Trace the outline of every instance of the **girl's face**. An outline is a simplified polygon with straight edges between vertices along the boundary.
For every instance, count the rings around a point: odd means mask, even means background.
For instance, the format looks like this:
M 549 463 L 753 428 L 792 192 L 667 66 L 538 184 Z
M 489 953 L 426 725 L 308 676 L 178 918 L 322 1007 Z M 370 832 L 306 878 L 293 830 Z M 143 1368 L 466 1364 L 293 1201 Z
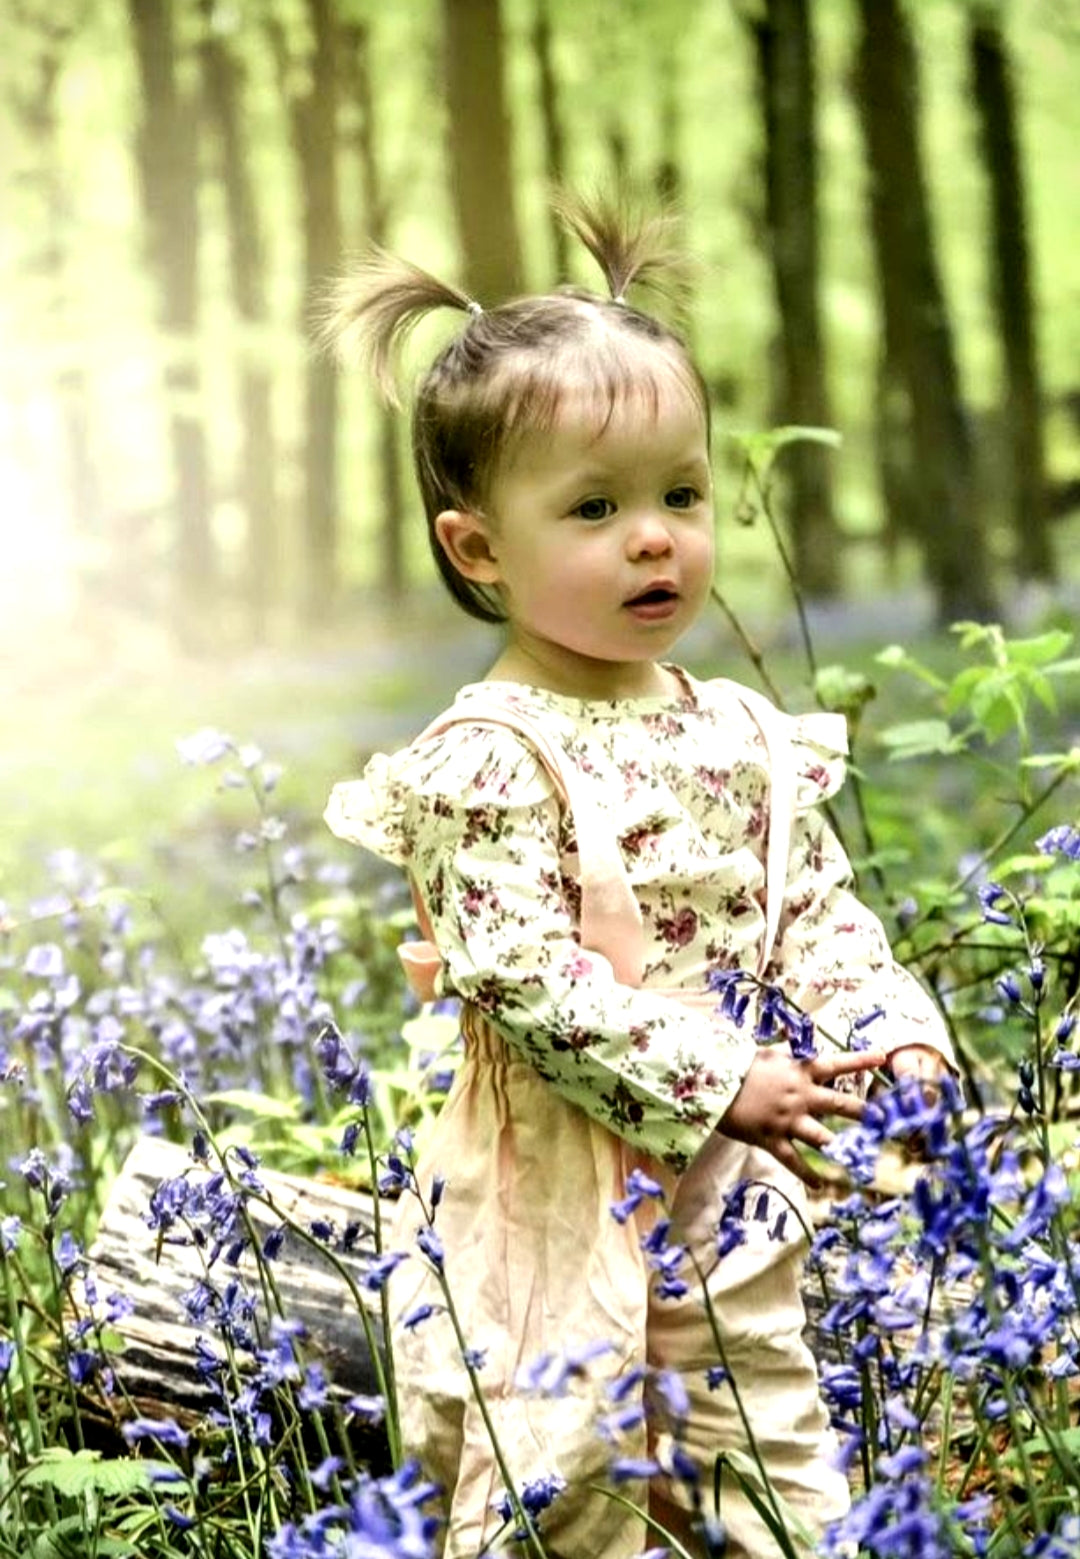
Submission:
M 714 522 L 706 427 L 702 407 L 672 373 L 661 381 L 655 405 L 647 395 L 623 397 L 605 422 L 588 396 L 566 396 L 551 431 L 521 436 L 493 475 L 484 515 L 444 514 L 436 522 L 441 541 L 466 576 L 499 588 L 507 614 L 511 639 L 494 673 L 584 698 L 630 697 L 668 691 L 669 680 L 657 665 L 698 616 L 711 586 L 714 556 Z

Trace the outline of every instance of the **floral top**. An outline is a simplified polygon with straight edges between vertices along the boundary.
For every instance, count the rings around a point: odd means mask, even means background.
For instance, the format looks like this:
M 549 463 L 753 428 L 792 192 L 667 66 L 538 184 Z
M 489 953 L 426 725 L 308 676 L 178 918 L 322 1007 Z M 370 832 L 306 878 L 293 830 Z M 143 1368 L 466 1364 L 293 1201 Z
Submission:
M 733 1100 L 756 1050 L 751 1017 L 739 1024 L 671 999 L 673 992 L 703 991 L 712 971 L 755 967 L 764 929 L 765 850 L 772 784 L 762 732 L 730 682 L 702 683 L 679 671 L 686 695 L 587 702 L 519 684 L 482 682 L 463 688 L 447 716 L 457 722 L 392 756 L 374 755 L 361 780 L 335 786 L 325 817 L 334 833 L 407 868 L 426 908 L 443 961 L 442 990 L 476 1005 L 515 1051 L 567 1098 L 640 1150 L 680 1168 L 693 1157 Z M 887 1015 L 873 1026 L 874 1045 L 926 1044 L 950 1052 L 941 1018 L 918 982 L 894 961 L 880 921 L 850 892 L 850 865 L 817 806 L 843 783 L 846 740 L 839 716 L 787 717 L 797 806 L 778 936 L 763 978 L 816 1020 L 819 1035 L 846 1045 L 854 1021 L 881 1006 Z M 607 958 L 582 948 L 578 936 L 579 888 L 574 819 L 560 802 L 553 778 L 521 734 L 468 719 L 469 707 L 493 700 L 539 724 L 597 801 L 614 834 L 643 918 L 646 952 L 641 988 L 618 982 Z

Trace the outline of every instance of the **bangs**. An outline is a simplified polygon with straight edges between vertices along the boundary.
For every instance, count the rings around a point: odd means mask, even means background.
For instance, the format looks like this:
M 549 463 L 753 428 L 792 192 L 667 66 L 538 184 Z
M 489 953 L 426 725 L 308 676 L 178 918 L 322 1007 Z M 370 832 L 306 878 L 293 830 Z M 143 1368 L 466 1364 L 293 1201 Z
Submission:
M 550 433 L 568 407 L 592 425 L 595 438 L 601 437 L 615 416 L 627 409 L 655 419 L 665 401 L 674 393 L 687 398 L 702 414 L 708 439 L 709 413 L 706 389 L 695 368 L 680 351 L 657 341 L 643 341 L 606 330 L 541 353 L 531 349 L 506 362 L 485 389 L 499 403 L 503 435 L 499 454 L 503 454 L 525 435 Z

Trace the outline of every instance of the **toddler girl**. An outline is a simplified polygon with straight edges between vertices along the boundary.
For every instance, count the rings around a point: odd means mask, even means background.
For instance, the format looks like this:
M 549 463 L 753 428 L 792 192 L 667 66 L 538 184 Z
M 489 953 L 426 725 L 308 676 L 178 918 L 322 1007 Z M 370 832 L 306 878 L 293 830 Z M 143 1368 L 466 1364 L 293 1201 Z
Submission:
M 416 1164 L 421 1190 L 446 1177 L 435 1221 L 448 1279 L 504 1458 L 518 1489 L 561 1490 L 540 1521 L 545 1553 L 565 1559 L 628 1559 L 671 1534 L 693 1555 L 717 1551 L 694 1511 L 712 1507 L 714 1459 L 727 1448 L 757 1457 L 800 1553 L 847 1502 L 802 1330 L 803 1186 L 815 1179 L 798 1146 L 828 1144 L 827 1115 L 857 1119 L 862 1104 L 833 1082 L 890 1061 L 893 1071 L 933 1076 L 949 1053 L 942 1023 L 923 990 L 892 960 L 880 922 L 849 891 L 850 868 L 818 805 L 841 785 L 846 738 L 838 715 L 789 716 L 735 682 L 697 680 L 666 657 L 706 604 L 714 572 L 714 530 L 707 390 L 679 335 L 625 300 L 629 285 L 671 275 L 664 221 L 624 225 L 613 211 L 575 207 L 564 214 L 605 274 L 610 298 L 570 288 L 484 310 L 463 293 L 379 252 L 343 288 L 334 330 L 344 347 L 359 346 L 393 399 L 393 348 L 428 310 L 451 306 L 467 317 L 418 387 L 412 441 L 434 555 L 451 593 L 476 618 L 506 623 L 505 647 L 490 671 L 402 753 L 372 758 L 363 779 L 335 786 L 326 817 L 333 831 L 408 870 L 425 941 L 405 948 L 417 992 L 461 998 L 465 1058 Z M 501 1477 L 428 1261 L 417 1253 L 391 1280 L 395 1360 L 405 1443 L 445 1490 L 448 1559 L 475 1559 L 500 1529 Z M 741 1482 L 725 1472 L 720 1507 L 729 1556 L 779 1552 Z M 756 977 L 816 1023 L 816 1054 L 758 1040 L 777 1004 L 738 972 Z M 610 1495 L 607 1468 L 615 1454 L 661 1470 L 621 1489 L 658 1527 Z M 880 1006 L 881 1049 L 851 1053 L 852 1025 Z M 414 1251 L 421 1209 L 407 1194 L 397 1216 L 396 1247 Z M 697 1280 L 681 1245 L 701 1263 L 722 1335 L 723 1371 Z M 539 1373 L 556 1382 L 555 1393 L 528 1389 Z

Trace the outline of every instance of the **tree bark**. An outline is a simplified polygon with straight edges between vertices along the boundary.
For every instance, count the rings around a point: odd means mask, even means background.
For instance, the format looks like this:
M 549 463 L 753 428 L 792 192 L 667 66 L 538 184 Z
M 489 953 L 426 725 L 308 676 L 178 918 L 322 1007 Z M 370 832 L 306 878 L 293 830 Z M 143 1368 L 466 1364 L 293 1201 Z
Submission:
M 1006 437 L 1010 455 L 1011 512 L 1017 574 L 1030 579 L 1053 580 L 1055 567 L 1048 521 L 1042 395 L 1037 346 L 1023 172 L 1020 153 L 1017 104 L 1006 40 L 996 10 L 981 4 L 970 13 L 968 43 L 973 90 L 990 198 L 991 221 L 990 256 L 994 299 L 1004 360 Z
M 821 427 L 831 424 L 819 306 L 818 158 L 815 125 L 815 82 L 808 0 L 768 0 L 754 25 L 764 126 L 766 221 L 772 274 L 780 324 L 781 386 L 777 400 L 782 422 Z M 811 597 L 835 596 L 840 584 L 840 537 L 834 514 L 828 452 L 813 443 L 797 443 L 784 453 L 789 493 L 789 525 L 794 568 L 801 588 Z
M 242 328 L 254 330 L 266 323 L 265 246 L 252 177 L 250 155 L 243 120 L 243 67 L 214 21 L 214 0 L 199 0 L 204 23 L 200 52 L 207 117 L 216 131 L 228 233 L 231 282 L 234 303 Z M 247 529 L 242 587 L 251 635 L 259 642 L 267 637 L 269 617 L 282 571 L 281 547 L 274 476 L 275 456 L 271 411 L 271 373 L 260 364 L 243 335 L 240 344 L 240 417 L 242 433 L 240 489 Z
M 288 117 L 296 160 L 303 228 L 302 334 L 310 335 L 311 307 L 319 289 L 342 260 L 337 145 L 339 78 L 334 58 L 341 41 L 333 0 L 307 0 L 307 18 L 311 44 L 305 88 L 298 90 L 292 85 L 296 71 L 279 17 L 267 13 L 264 23 Z M 305 383 L 303 490 L 300 515 L 302 574 L 298 606 L 301 619 L 310 626 L 325 620 L 336 602 L 339 585 L 338 375 L 329 353 L 308 353 Z
M 553 54 L 550 0 L 535 0 L 532 33 L 532 45 L 535 57 L 539 88 L 539 107 L 543 137 L 545 178 L 551 190 L 562 187 L 566 180 L 566 162 L 565 141 L 558 97 L 558 87 Z M 570 253 L 568 236 L 564 225 L 550 212 L 549 227 L 557 277 L 561 282 L 568 281 L 570 272 Z
M 129 14 L 137 61 L 140 105 L 135 147 L 150 266 L 159 286 L 158 320 L 166 345 L 164 383 L 175 486 L 172 539 L 174 624 L 180 639 L 189 645 L 206 643 L 205 615 L 216 597 L 217 569 L 212 539 L 206 439 L 198 403 L 200 384 L 194 341 L 198 309 L 198 207 L 195 103 L 180 89 L 171 0 L 129 0 Z
M 858 103 L 868 163 L 871 221 L 887 351 L 908 401 L 913 461 L 924 496 L 919 540 L 942 622 L 964 617 L 987 618 L 996 614 L 986 541 L 975 510 L 972 439 L 961 397 L 951 329 L 939 273 L 919 141 L 917 56 L 901 0 L 857 0 L 860 23 L 856 71 Z
M 61 152 L 58 98 L 66 47 L 83 20 L 82 7 L 66 12 L 53 8 L 36 13 L 29 8 L 19 14 L 24 30 L 34 35 L 27 40 L 33 66 L 26 91 L 11 85 L 8 102 L 35 154 L 34 180 L 41 206 L 40 243 L 28 256 L 30 266 L 46 280 L 54 321 L 71 322 L 71 260 L 69 236 L 72 219 L 70 195 Z M 70 362 L 58 369 L 55 379 L 55 407 L 60 430 L 60 458 L 66 502 L 68 534 L 74 544 L 73 574 L 78 610 L 99 604 L 103 584 L 108 590 L 105 524 L 100 480 L 93 450 L 93 396 L 89 376 L 81 363 Z
M 370 29 L 367 23 L 356 23 L 343 28 L 343 85 L 355 105 L 358 116 L 354 147 L 357 161 L 363 231 L 359 237 L 383 246 L 388 242 L 389 204 L 379 169 L 376 112 L 370 60 Z M 392 601 L 403 600 L 406 588 L 405 503 L 398 436 L 398 415 L 380 401 L 376 407 L 380 504 L 379 551 L 379 582 L 382 592 Z
M 461 243 L 465 287 L 485 306 L 494 305 L 523 290 L 523 266 L 512 171 L 511 130 L 504 80 L 504 44 L 500 0 L 443 0 L 446 93 L 449 115 L 449 155 L 451 192 Z

